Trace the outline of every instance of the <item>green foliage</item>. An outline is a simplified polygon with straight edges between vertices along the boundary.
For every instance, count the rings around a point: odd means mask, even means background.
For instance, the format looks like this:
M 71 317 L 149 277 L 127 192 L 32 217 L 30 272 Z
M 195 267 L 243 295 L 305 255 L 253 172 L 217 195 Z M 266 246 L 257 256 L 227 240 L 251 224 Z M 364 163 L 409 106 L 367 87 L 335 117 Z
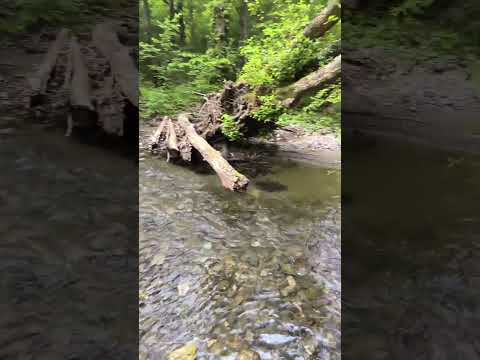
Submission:
M 340 50 L 341 27 L 340 22 L 322 38 L 315 41 L 303 37 L 303 28 L 326 6 L 327 0 L 247 0 L 249 17 L 247 29 L 241 20 L 243 0 L 201 0 L 183 1 L 183 12 L 172 17 L 166 0 L 149 0 L 151 19 L 149 24 L 143 15 L 140 26 L 141 111 L 142 118 L 148 119 L 157 114 L 168 115 L 191 109 L 203 101 L 202 95 L 219 89 L 226 80 L 243 81 L 255 89 L 254 98 L 259 100 L 260 105 L 253 115 L 256 121 L 264 123 L 294 123 L 311 128 L 334 127 L 338 120 L 338 112 L 333 106 L 339 99 L 339 93 L 329 89 L 318 94 L 304 108 L 294 112 L 287 112 L 276 95 L 278 88 L 296 80 L 330 61 Z M 226 137 L 233 141 L 240 140 L 242 135 L 238 125 L 231 115 L 225 114 L 222 118 L 222 130 Z M 217 39 L 215 16 L 222 7 L 227 29 L 227 40 L 221 47 Z M 179 41 L 183 21 L 185 26 L 186 43 Z M 149 37 L 145 32 L 150 25 Z
M 325 50 L 340 39 L 340 29 L 339 25 L 325 37 L 320 40 L 312 41 L 303 36 L 303 30 L 311 19 L 312 8 L 320 9 L 324 1 L 317 1 L 312 3 L 308 1 L 290 1 L 283 1 L 281 6 L 274 2 L 279 6 L 270 15 L 270 20 L 261 23 L 257 26 L 261 31 L 261 35 L 251 38 L 241 50 L 241 54 L 246 58 L 246 63 L 241 72 L 240 79 L 252 86 L 259 88 L 265 87 L 270 88 L 291 82 L 299 77 L 304 69 L 313 63 L 317 63 L 322 60 L 317 56 L 321 54 L 325 55 Z M 258 1 L 249 4 L 252 11 L 258 11 Z
M 232 141 L 236 141 L 240 139 L 241 137 L 241 133 L 238 125 L 234 118 L 231 115 L 227 114 L 223 114 L 222 119 L 222 129 L 221 127 L 222 132 L 228 139 Z
M 265 123 L 271 122 L 275 122 L 278 118 L 284 111 L 284 109 L 279 100 L 273 95 L 267 95 L 265 96 L 260 96 L 259 98 L 261 105 L 253 114 L 253 116 L 257 121 Z
M 79 23 L 85 20 L 87 16 L 92 14 L 106 12 L 113 7 L 117 7 L 124 4 L 125 0 L 15 0 L 10 6 L 15 16 L 4 18 L 0 21 L 0 31 L 8 33 L 12 33 L 34 29 L 40 27 L 53 25 L 54 26 L 69 23 Z
M 313 131 L 324 129 L 335 132 L 336 134 L 340 134 L 341 122 L 341 84 L 334 84 L 317 92 L 316 95 L 311 98 L 309 103 L 304 107 L 302 109 L 286 112 L 279 116 L 277 123 L 281 126 L 289 125 L 293 124 L 298 125 Z

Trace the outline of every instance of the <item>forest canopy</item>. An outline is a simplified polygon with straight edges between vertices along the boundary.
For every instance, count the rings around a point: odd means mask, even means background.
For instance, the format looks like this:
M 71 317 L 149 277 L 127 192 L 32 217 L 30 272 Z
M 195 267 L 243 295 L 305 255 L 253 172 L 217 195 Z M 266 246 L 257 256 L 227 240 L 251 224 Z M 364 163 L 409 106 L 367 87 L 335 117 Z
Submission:
M 337 1 L 317 0 L 141 0 L 140 24 L 141 115 L 145 120 L 157 115 L 175 115 L 182 111 L 189 110 L 201 101 L 203 95 L 219 90 L 227 80 L 246 83 L 252 90 L 252 95 L 259 99 L 261 104 L 254 114 L 255 120 L 283 125 L 295 123 L 311 129 L 327 128 L 338 132 L 340 124 L 340 86 L 339 77 L 322 87 L 312 87 L 313 91 L 302 93 L 301 103 L 290 110 L 282 100 L 287 92 L 294 91 L 318 79 L 318 71 L 339 57 L 341 33 L 340 6 Z M 321 24 L 314 21 L 331 6 L 331 10 Z M 322 34 L 308 33 L 307 28 L 312 25 Z M 236 138 L 235 129 L 230 127 L 229 137 Z M 229 129 L 229 117 L 224 116 L 225 129 Z

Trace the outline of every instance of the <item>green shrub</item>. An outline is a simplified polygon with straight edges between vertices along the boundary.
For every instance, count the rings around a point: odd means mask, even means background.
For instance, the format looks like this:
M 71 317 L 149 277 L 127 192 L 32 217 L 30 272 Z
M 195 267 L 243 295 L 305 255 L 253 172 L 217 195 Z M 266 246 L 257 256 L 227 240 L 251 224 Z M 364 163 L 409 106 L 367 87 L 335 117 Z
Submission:
M 239 140 L 241 137 L 241 133 L 237 123 L 234 118 L 230 115 L 226 114 L 223 114 L 222 119 L 222 129 L 221 127 L 222 132 L 229 140 L 234 141 Z

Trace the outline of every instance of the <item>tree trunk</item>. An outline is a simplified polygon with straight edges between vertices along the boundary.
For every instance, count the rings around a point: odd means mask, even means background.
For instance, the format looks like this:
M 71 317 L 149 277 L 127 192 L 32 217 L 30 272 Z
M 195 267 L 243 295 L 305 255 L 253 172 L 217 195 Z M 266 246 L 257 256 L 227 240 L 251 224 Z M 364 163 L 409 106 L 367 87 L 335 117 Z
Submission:
M 341 14 L 341 9 L 339 0 L 330 0 L 326 8 L 316 17 L 312 21 L 304 30 L 304 35 L 308 38 L 313 39 L 318 38 L 322 36 L 339 21 Z M 330 18 L 332 16 L 336 17 L 334 19 Z
M 138 107 L 138 71 L 131 56 L 130 55 L 128 49 L 121 44 L 116 34 L 110 25 L 106 23 L 95 26 L 93 33 L 93 41 L 96 48 L 100 51 L 102 55 L 108 59 L 114 79 L 119 86 L 122 93 L 125 97 L 133 106 Z
M 41 104 L 45 102 L 47 85 L 49 80 L 56 65 L 59 55 L 67 41 L 69 32 L 67 29 L 62 29 L 57 35 L 55 42 L 51 45 L 43 62 L 37 71 L 29 80 L 32 92 L 30 99 L 30 106 L 33 107 Z
M 240 28 L 240 43 L 243 44 L 247 39 L 249 35 L 249 18 L 248 5 L 246 1 L 247 0 L 241 0 L 241 3 L 239 8 Z
M 177 4 L 176 13 L 177 14 L 179 14 L 179 43 L 180 47 L 184 47 L 186 42 L 186 34 L 185 21 L 183 11 L 183 0 L 179 0 Z
M 188 7 L 189 20 L 188 18 L 190 33 L 190 45 L 191 47 L 194 43 L 195 35 L 196 37 L 195 31 L 196 31 L 194 19 L 194 7 L 193 0 L 189 0 Z
M 225 50 L 227 43 L 227 24 L 225 10 L 224 6 L 218 6 L 214 8 L 215 26 L 215 32 L 217 44 L 217 48 L 221 50 Z
M 152 27 L 151 14 L 151 10 L 149 2 L 149 0 L 143 0 L 143 5 L 144 15 L 146 30 L 147 42 L 151 44 L 152 36 Z
M 340 77 L 341 71 L 341 54 L 324 67 L 308 75 L 291 85 L 281 91 L 282 93 L 286 93 L 286 98 L 283 102 L 283 105 L 288 108 L 291 108 L 299 104 L 304 97 L 320 89 L 321 88 L 334 82 Z
M 219 152 L 209 145 L 209 143 L 197 133 L 194 127 L 190 122 L 187 115 L 181 114 L 178 118 L 178 124 L 184 129 L 186 137 L 191 144 L 202 156 L 209 164 L 217 174 L 223 186 L 227 189 L 233 191 L 243 191 L 248 187 L 249 181 L 246 177 L 234 169 L 222 156 Z
M 173 0 L 168 0 L 169 12 L 169 16 L 171 20 L 175 17 L 175 1 Z

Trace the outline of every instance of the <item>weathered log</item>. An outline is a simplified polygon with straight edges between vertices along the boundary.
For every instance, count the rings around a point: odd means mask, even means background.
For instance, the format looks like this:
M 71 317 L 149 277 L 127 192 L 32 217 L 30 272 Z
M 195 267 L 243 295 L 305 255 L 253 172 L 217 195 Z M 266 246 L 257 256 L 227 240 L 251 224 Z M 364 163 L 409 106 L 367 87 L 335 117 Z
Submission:
M 101 87 L 96 93 L 97 105 L 97 111 L 99 115 L 99 120 L 105 132 L 109 134 L 114 134 L 120 136 L 124 136 L 124 131 L 127 103 L 120 91 L 117 84 L 114 80 L 113 76 L 106 76 Z
M 127 98 L 130 103 L 136 107 L 138 107 L 138 70 L 126 47 L 121 44 L 111 24 L 103 23 L 96 26 L 93 32 L 93 41 L 96 48 L 100 51 L 102 55 L 108 59 L 112 73 L 121 90 L 122 94 Z
M 190 122 L 188 117 L 185 113 L 178 116 L 178 124 L 184 129 L 186 137 L 195 149 L 201 154 L 205 161 L 209 163 L 209 164 L 217 174 L 223 186 L 227 189 L 233 191 L 243 191 L 248 187 L 249 181 L 246 177 L 237 171 L 224 159 L 220 153 L 216 150 L 203 138 L 197 133 L 194 127 Z
M 312 20 L 310 24 L 306 27 L 304 31 L 304 35 L 308 38 L 313 39 L 318 38 L 322 36 L 329 30 L 339 21 L 341 14 L 340 0 L 330 0 L 327 5 L 319 15 Z
M 166 126 L 167 120 L 168 119 L 164 118 L 159 125 L 156 130 L 153 134 L 150 139 L 150 146 L 151 150 L 154 150 L 158 148 L 160 144 L 163 133 L 166 131 Z
M 167 161 L 169 161 L 173 158 L 174 159 L 178 158 L 178 157 L 180 153 L 178 146 L 177 137 L 175 127 L 171 119 L 168 119 L 167 122 Z
M 324 67 L 306 76 L 295 83 L 280 91 L 281 94 L 286 94 L 283 103 L 286 108 L 291 108 L 297 105 L 301 102 L 302 98 L 315 91 L 319 90 L 319 89 L 336 81 L 340 77 L 341 71 L 341 54 Z
M 57 59 L 67 40 L 69 32 L 67 29 L 62 29 L 58 34 L 55 41 L 50 47 L 44 60 L 37 71 L 29 80 L 31 87 L 32 93 L 30 97 L 30 107 L 34 107 L 43 104 L 45 101 L 48 82 L 57 63 Z
M 96 124 L 97 114 L 91 100 L 91 96 L 90 81 L 87 67 L 78 42 L 74 36 L 71 41 L 72 76 L 70 90 L 70 97 L 69 101 L 71 110 L 71 119 L 73 126 L 88 127 L 94 127 Z

